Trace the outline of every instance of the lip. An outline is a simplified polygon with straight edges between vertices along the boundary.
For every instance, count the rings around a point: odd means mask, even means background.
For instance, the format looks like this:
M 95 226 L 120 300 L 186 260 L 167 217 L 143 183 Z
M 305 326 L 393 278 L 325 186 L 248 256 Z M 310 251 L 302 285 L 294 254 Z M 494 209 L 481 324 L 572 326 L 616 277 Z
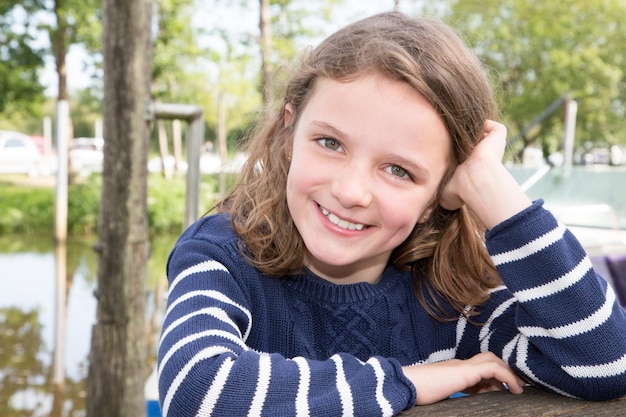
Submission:
M 317 203 L 316 206 L 317 211 L 322 218 L 323 221 L 326 226 L 336 232 L 338 231 L 343 234 L 350 234 L 361 233 L 365 231 L 370 228 L 370 225 L 351 218 L 346 217 L 339 215 L 335 212 Z M 358 225 L 362 225 L 362 228 L 348 228 L 342 227 L 337 224 L 333 222 L 329 219 L 327 214 L 324 213 L 324 211 L 328 212 L 343 222 L 347 222 L 351 224 Z

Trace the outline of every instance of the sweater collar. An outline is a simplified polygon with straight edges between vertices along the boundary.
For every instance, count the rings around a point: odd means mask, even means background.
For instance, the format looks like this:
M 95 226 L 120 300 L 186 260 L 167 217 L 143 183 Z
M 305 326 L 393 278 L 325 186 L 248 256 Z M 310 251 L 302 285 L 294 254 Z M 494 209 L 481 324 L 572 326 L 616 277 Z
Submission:
M 380 280 L 375 284 L 366 283 L 344 284 L 334 284 L 318 276 L 307 268 L 303 274 L 295 275 L 286 281 L 286 286 L 296 291 L 323 302 L 334 303 L 341 303 L 360 302 L 384 294 L 397 287 L 405 285 L 410 289 L 410 274 L 399 271 L 394 266 L 388 266 L 384 271 Z

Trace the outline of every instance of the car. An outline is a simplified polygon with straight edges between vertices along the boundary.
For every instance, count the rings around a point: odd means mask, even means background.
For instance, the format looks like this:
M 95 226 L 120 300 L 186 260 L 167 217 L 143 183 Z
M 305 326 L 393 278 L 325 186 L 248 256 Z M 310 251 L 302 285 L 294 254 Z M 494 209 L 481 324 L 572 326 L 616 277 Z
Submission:
M 94 138 L 81 137 L 73 139 L 71 148 L 69 151 L 69 158 L 74 172 L 81 176 L 86 177 L 93 173 L 102 173 L 104 156 L 103 151 L 104 142 L 103 138 Z
M 42 156 L 37 146 L 29 136 L 20 132 L 5 130 L 0 130 L 0 173 L 5 174 L 26 174 L 33 177 L 40 175 L 42 168 Z
M 232 157 L 223 162 L 222 161 L 219 155 L 212 152 L 205 152 L 200 155 L 200 172 L 203 174 L 216 174 L 221 172 L 225 173 L 234 174 L 239 172 L 246 161 L 248 157 L 246 153 L 239 152 Z
M 221 172 L 222 168 L 222 161 L 219 155 L 212 152 L 203 152 L 200 156 L 199 165 L 200 163 L 199 169 L 202 174 L 216 174 Z
M 175 157 L 170 155 L 165 157 L 164 162 L 161 157 L 155 157 L 150 159 L 147 164 L 147 168 L 149 173 L 153 173 L 165 174 L 167 177 L 173 174 L 175 170 L 176 164 L 178 165 L 176 170 L 180 173 L 186 173 L 188 168 L 187 162 L 183 161 L 178 161 L 178 163 L 176 161 Z

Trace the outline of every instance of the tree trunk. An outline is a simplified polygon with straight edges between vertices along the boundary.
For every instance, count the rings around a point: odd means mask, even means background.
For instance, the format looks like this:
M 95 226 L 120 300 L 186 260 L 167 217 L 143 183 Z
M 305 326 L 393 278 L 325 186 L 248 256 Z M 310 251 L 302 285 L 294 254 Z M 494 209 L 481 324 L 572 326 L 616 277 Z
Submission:
M 66 5 L 65 0 L 55 0 L 54 5 L 54 13 L 56 18 L 57 24 L 56 30 L 51 34 L 51 40 L 52 48 L 54 53 L 58 84 L 57 101 L 68 101 L 69 106 L 69 99 L 67 81 L 67 72 L 66 57 L 68 49 L 68 38 L 67 34 L 69 30 L 66 15 Z M 68 116 L 68 132 L 67 142 L 68 151 L 72 148 L 73 142 L 73 127 L 71 113 Z M 70 184 L 74 182 L 76 174 L 70 159 L 68 159 L 68 180 Z M 57 120 L 58 124 L 61 121 Z
M 145 415 L 144 382 L 147 375 L 145 364 L 146 352 L 145 343 L 145 288 L 149 247 L 147 228 L 147 161 L 149 130 L 149 88 L 151 68 L 151 43 L 150 38 L 151 0 L 105 0 L 103 4 L 104 14 L 103 50 L 104 64 L 104 159 L 99 226 L 99 255 L 96 323 L 93 327 L 87 388 L 87 416 L 136 417 Z
M 271 72 L 270 58 L 272 47 L 271 19 L 270 4 L 270 0 L 260 0 L 260 16 L 259 20 L 260 34 L 260 39 L 261 61 L 262 71 L 261 90 L 264 105 L 268 103 L 270 98 L 270 89 Z
M 68 47 L 67 44 L 67 22 L 65 16 L 65 4 L 64 0 L 55 0 L 54 7 L 54 11 L 57 22 L 57 27 L 52 41 L 52 45 L 55 57 L 58 80 L 58 89 L 57 100 L 68 100 L 67 80 L 66 56 Z

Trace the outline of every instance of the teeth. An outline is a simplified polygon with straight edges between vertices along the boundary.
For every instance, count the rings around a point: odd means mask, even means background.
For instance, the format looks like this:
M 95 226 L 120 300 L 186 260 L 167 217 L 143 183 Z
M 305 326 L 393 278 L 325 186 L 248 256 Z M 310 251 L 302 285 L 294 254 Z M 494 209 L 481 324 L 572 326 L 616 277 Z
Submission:
M 362 224 L 357 224 L 346 221 L 339 218 L 335 215 L 324 208 L 320 206 L 321 212 L 328 218 L 330 222 L 344 229 L 353 230 L 362 230 L 365 226 Z

